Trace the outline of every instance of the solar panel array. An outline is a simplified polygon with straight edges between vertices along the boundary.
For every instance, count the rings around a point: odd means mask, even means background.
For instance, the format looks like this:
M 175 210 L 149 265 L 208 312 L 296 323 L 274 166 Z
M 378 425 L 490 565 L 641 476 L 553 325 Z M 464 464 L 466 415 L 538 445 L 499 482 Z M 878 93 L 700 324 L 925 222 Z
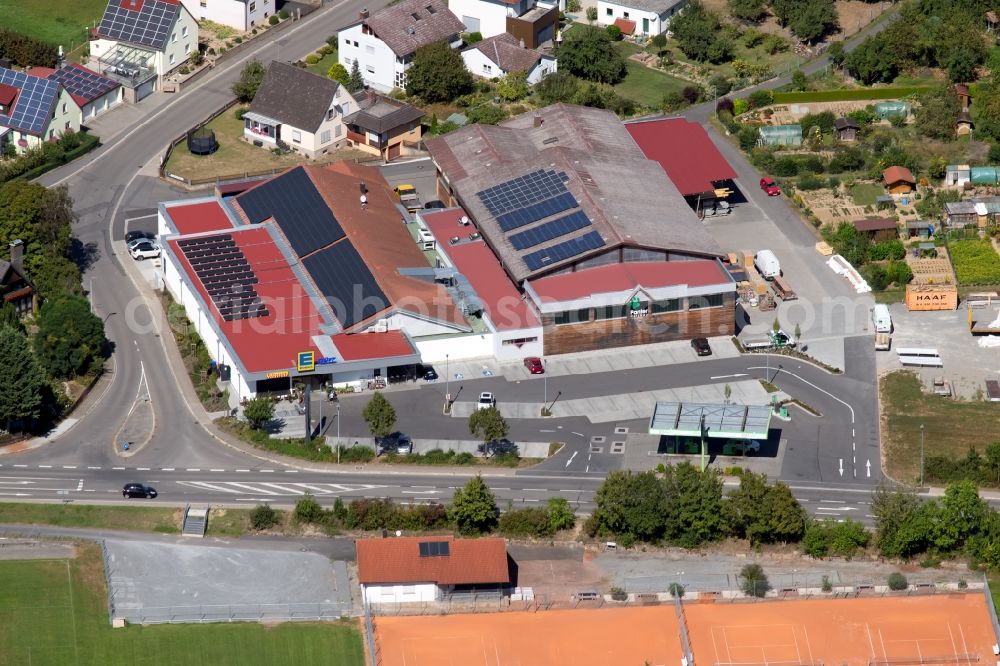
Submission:
M 253 286 L 258 283 L 258 278 L 230 234 L 223 234 L 178 241 L 178 245 L 214 304 L 225 321 L 230 321 L 269 316 L 269 312 Z
M 522 250 L 532 247 L 592 225 L 589 219 L 582 211 L 577 211 L 567 215 L 553 220 L 528 230 L 510 236 L 509 240 L 515 249 Z
M 477 196 L 491 213 L 496 217 L 558 195 L 568 192 L 564 183 L 565 175 L 551 170 L 538 170 L 525 175 L 478 192 Z
M 351 243 L 344 241 L 303 259 L 303 264 L 312 277 L 322 295 L 332 307 L 337 318 L 345 328 L 383 311 L 390 303 L 364 261 Z
M 66 66 L 56 71 L 47 78 L 58 82 L 72 95 L 84 98 L 89 103 L 116 88 L 121 84 L 82 67 Z
M 344 231 L 303 168 L 295 168 L 240 195 L 236 199 L 251 223 L 259 223 L 273 217 L 297 254 L 301 257 L 333 243 L 346 236 Z
M 52 108 L 59 93 L 59 84 L 53 81 L 0 67 L 0 84 L 5 84 L 19 89 L 14 105 L 13 112 L 10 116 L 0 115 L 0 124 L 16 129 L 40 135 L 44 130 L 51 116 Z
M 525 255 L 523 259 L 530 270 L 538 270 L 566 259 L 604 246 L 605 242 L 596 230 L 583 235 Z
M 439 542 L 419 542 L 418 547 L 420 557 L 450 556 L 450 546 L 448 541 L 441 541 Z
M 497 216 L 497 221 L 502 230 L 506 232 L 533 223 L 550 216 L 576 207 L 577 203 L 572 194 L 567 192 L 526 207 Z
M 99 33 L 102 37 L 160 49 L 166 44 L 172 24 L 179 11 L 179 5 L 157 0 L 110 0 L 99 26 Z

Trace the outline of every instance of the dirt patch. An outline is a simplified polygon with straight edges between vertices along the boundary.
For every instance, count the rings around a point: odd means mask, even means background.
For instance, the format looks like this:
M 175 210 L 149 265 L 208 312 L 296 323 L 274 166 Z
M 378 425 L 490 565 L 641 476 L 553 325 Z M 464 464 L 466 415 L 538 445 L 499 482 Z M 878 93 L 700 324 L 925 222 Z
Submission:
M 0 560 L 66 559 L 76 558 L 76 552 L 73 544 L 68 542 L 44 541 L 32 539 L 0 537 Z
M 607 582 L 600 569 L 591 562 L 587 556 L 582 561 L 572 560 L 535 560 L 518 562 L 518 586 L 532 588 L 536 599 L 542 599 L 552 602 L 567 601 L 578 592 L 594 590 L 603 591 Z

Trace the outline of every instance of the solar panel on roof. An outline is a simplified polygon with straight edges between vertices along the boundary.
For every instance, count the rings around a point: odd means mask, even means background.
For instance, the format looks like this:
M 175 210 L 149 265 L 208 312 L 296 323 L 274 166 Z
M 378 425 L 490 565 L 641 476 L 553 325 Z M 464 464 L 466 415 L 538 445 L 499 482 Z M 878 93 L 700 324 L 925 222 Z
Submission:
M 510 236 L 509 241 L 516 250 L 523 250 L 543 243 L 561 236 L 590 226 L 591 222 L 583 212 L 578 211 L 551 221 L 534 228 Z
M 99 32 L 103 37 L 159 49 L 165 45 L 174 20 L 179 10 L 177 5 L 157 0 L 144 0 L 138 10 L 127 9 L 122 6 L 119 0 L 110 0 L 100 23 Z
M 538 170 L 479 192 L 476 195 L 494 216 L 502 215 L 531 205 L 544 199 L 548 199 L 567 192 L 564 182 L 565 173 L 549 170 Z
M 14 104 L 13 113 L 9 116 L 0 115 L 0 125 L 28 131 L 34 134 L 41 134 L 49 120 L 52 109 L 60 88 L 56 82 L 0 67 L 0 83 L 18 88 L 19 91 Z
M 565 241 L 549 247 L 523 256 L 523 260 L 529 269 L 533 271 L 555 264 L 568 258 L 576 256 L 585 252 L 602 247 L 606 244 L 603 239 L 597 231 L 592 231 L 582 236 Z
M 229 233 L 216 236 L 203 237 L 178 241 L 178 246 L 184 254 L 209 297 L 225 321 L 269 316 L 269 312 L 253 285 L 258 283 L 258 278 Z M 205 254 L 206 249 L 224 248 L 226 255 L 217 257 Z M 188 255 L 188 251 L 199 256 L 193 258 Z
M 58 82 L 72 95 L 82 97 L 88 102 L 92 101 L 118 87 L 118 83 L 84 68 L 67 66 L 53 72 L 48 78 Z
M 235 197 L 251 223 L 259 223 L 273 217 L 289 241 L 294 251 L 301 257 L 337 241 L 346 236 L 344 231 L 304 169 L 296 168 Z
M 354 247 L 346 240 L 305 258 L 303 264 L 312 277 L 322 295 L 330 304 L 338 320 L 346 327 L 368 318 L 382 311 L 389 305 L 388 300 L 369 269 Z
M 498 216 L 496 221 L 503 231 L 509 231 L 527 225 L 577 206 L 575 198 L 568 192 L 523 208 Z

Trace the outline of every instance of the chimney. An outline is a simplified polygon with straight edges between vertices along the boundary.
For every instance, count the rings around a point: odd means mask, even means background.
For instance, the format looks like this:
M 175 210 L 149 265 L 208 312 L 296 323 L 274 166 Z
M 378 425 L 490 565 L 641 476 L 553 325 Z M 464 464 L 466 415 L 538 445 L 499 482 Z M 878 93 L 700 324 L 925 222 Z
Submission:
M 370 14 L 369 10 L 365 7 L 360 10 L 359 15 L 361 20 L 365 20 L 369 18 Z
M 360 193 L 363 195 L 367 193 L 367 187 L 365 181 L 361 181 L 359 185 Z
M 23 259 L 24 245 L 22 240 L 18 239 L 11 242 L 9 246 L 10 252 L 10 263 L 23 277 Z
M 536 128 L 541 127 L 543 123 L 542 117 L 537 113 L 535 113 L 533 119 L 533 127 Z
M 522 37 L 519 41 L 520 48 L 524 49 L 525 47 L 525 42 L 523 38 Z
M 374 105 L 376 101 L 376 94 L 374 90 L 367 90 L 367 100 L 369 105 Z

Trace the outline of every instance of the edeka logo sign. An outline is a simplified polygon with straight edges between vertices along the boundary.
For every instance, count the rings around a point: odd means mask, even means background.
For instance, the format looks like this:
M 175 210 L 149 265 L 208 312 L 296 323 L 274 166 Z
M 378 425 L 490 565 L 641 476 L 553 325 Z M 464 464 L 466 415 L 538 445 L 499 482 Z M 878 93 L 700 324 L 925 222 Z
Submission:
M 310 372 L 314 370 L 316 365 L 315 360 L 315 352 L 311 351 L 306 351 L 297 353 L 297 371 L 301 373 L 304 372 Z

